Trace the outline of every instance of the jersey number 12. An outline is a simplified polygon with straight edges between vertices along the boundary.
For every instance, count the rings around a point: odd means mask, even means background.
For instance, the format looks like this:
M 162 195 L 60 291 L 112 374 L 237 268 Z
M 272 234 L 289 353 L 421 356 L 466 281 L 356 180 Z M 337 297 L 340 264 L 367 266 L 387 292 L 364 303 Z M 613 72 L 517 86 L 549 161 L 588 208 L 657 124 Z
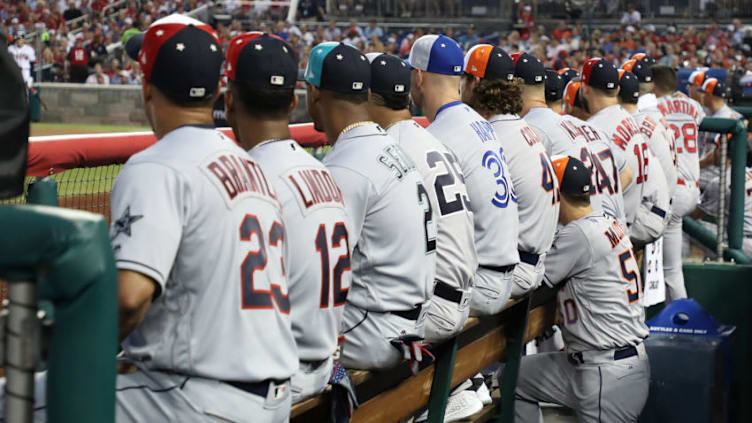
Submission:
M 320 224 L 315 240 L 315 247 L 320 256 L 321 262 L 321 283 L 320 308 L 325 308 L 329 307 L 330 301 L 330 283 L 332 283 L 331 290 L 333 293 L 333 307 L 344 305 L 350 287 L 342 288 L 342 278 L 345 271 L 351 270 L 351 262 L 347 227 L 343 222 L 336 222 L 331 237 L 331 242 L 332 248 L 338 248 L 345 245 L 345 253 L 339 256 L 332 272 L 330 273 L 330 260 L 329 238 L 328 238 L 325 224 Z M 330 282 L 330 274 L 334 277 Z

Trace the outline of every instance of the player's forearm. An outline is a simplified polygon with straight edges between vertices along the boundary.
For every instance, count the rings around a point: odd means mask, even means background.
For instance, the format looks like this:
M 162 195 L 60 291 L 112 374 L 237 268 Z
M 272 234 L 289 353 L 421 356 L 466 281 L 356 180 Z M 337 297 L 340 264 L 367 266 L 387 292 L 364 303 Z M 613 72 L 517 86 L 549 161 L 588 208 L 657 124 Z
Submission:
M 151 278 L 137 272 L 126 270 L 120 270 L 118 276 L 119 329 L 119 341 L 123 340 L 140 324 L 150 305 L 155 294 L 156 284 Z
M 121 342 L 134 330 L 139 326 L 148 308 L 148 304 L 140 309 L 135 310 L 122 308 L 120 306 L 119 313 L 118 341 Z

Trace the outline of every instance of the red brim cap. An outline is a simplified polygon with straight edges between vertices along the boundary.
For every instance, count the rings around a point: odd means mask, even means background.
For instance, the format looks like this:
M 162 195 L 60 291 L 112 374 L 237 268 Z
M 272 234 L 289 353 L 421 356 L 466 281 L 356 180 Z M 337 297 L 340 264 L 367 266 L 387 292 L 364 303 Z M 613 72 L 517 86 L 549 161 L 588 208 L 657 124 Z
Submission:
M 600 58 L 593 58 L 586 61 L 583 66 L 583 70 L 581 74 L 581 78 L 583 83 L 592 87 L 607 90 L 616 89 L 618 86 L 618 72 L 616 68 L 612 63 Z
M 224 60 L 221 47 L 212 28 L 208 25 L 183 15 L 173 14 L 153 23 L 145 33 L 138 57 L 145 79 L 156 86 L 171 99 L 178 101 L 201 101 L 212 97 L 218 88 L 221 70 L 221 65 Z
M 228 47 L 225 72 L 229 80 L 241 83 L 249 87 L 261 89 L 294 89 L 298 78 L 298 62 L 294 49 L 278 36 L 272 36 L 259 32 L 251 32 L 239 35 L 231 39 Z

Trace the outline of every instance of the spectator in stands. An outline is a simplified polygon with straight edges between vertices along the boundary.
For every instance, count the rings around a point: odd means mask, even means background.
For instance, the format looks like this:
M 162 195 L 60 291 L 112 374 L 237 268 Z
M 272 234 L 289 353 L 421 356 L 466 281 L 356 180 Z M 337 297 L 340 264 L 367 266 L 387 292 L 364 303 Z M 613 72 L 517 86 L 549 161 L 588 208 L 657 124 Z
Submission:
M 68 21 L 82 17 L 83 13 L 76 5 L 76 0 L 68 0 L 68 7 L 63 13 L 63 20 Z
M 342 32 L 336 25 L 335 20 L 330 20 L 327 28 L 323 32 L 323 37 L 324 41 L 339 41 Z
M 566 21 L 563 20 L 562 19 L 554 30 L 552 34 L 553 38 L 557 39 L 558 40 L 562 40 L 565 36 L 565 34 L 570 31 L 569 30 L 567 26 Z
M 81 39 L 76 39 L 74 47 L 70 51 L 67 57 L 70 79 L 71 82 L 78 83 L 84 83 L 88 76 L 89 52 L 81 46 L 82 42 Z
M 127 73 L 122 69 L 119 60 L 115 58 L 111 62 L 108 74 L 110 84 L 115 85 L 121 85 L 129 83 Z
M 109 85 L 109 78 L 103 71 L 102 65 L 100 63 L 96 63 L 94 67 L 95 72 L 88 76 L 85 82 L 86 84 L 103 85 Z
M 93 33 L 91 42 L 88 47 L 89 54 L 91 58 L 95 60 L 100 62 L 106 58 L 107 54 L 107 49 L 102 35 L 101 30 L 97 29 L 95 33 Z
M 623 15 L 621 19 L 621 25 L 640 25 L 641 21 L 641 16 L 640 12 L 635 9 L 634 5 L 630 4 L 627 8 Z
M 376 21 L 370 21 L 367 27 L 363 31 L 365 38 L 370 39 L 374 35 L 380 39 L 385 35 L 381 27 L 377 26 Z
M 463 50 L 467 50 L 471 47 L 479 43 L 479 37 L 475 31 L 475 27 L 471 24 L 467 29 L 465 34 L 461 35 L 458 40 L 463 49 Z
M 324 9 L 325 1 L 321 0 L 303 0 L 299 2 L 298 9 L 298 18 L 302 20 L 312 20 L 323 21 L 326 14 Z

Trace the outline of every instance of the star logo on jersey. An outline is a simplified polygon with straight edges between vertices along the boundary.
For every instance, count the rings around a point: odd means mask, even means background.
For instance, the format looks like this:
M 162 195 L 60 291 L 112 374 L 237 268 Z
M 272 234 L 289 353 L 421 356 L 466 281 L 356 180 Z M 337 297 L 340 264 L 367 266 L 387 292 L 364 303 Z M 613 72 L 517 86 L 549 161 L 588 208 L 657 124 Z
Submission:
M 131 236 L 131 225 L 145 216 L 141 215 L 131 215 L 130 210 L 130 206 L 127 206 L 122 216 L 114 223 L 113 227 L 115 232 L 112 238 L 116 238 L 119 234 L 123 233 L 129 237 Z

